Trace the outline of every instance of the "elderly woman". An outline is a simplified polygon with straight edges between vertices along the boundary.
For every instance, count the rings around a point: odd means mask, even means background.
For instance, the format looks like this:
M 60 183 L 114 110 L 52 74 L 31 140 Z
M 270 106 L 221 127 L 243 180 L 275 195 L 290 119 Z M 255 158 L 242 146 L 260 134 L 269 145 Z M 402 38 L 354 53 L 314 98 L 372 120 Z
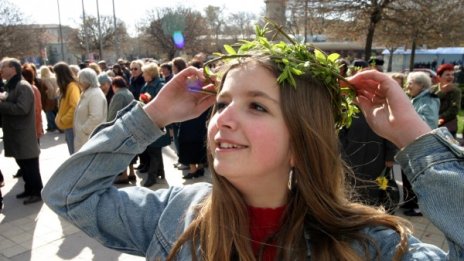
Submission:
M 432 84 L 430 76 L 423 72 L 413 72 L 408 74 L 407 81 L 407 91 L 411 98 L 412 104 L 416 111 L 423 120 L 433 129 L 438 128 L 438 114 L 440 105 L 440 101 L 438 97 L 433 93 L 431 88 Z
M 98 80 L 101 89 L 105 95 L 107 101 L 108 107 L 111 102 L 112 96 L 113 98 L 114 92 L 112 86 L 112 80 L 108 74 L 106 73 L 102 73 L 98 75 Z
M 432 91 L 432 84 L 430 76 L 423 72 L 413 72 L 407 75 L 407 82 L 406 89 L 411 98 L 412 104 L 415 110 L 422 119 L 432 130 L 438 127 L 438 120 L 440 104 L 440 99 Z M 403 186 L 405 198 L 403 208 L 408 208 L 404 212 L 405 215 L 410 216 L 423 216 L 417 204 L 417 198 L 413 190 L 409 181 L 405 175 L 403 175 Z
M 85 68 L 78 73 L 78 80 L 82 93 L 75 112 L 73 125 L 74 129 L 74 145 L 75 151 L 78 151 L 88 139 L 93 130 L 100 124 L 106 121 L 107 113 L 107 103 L 106 98 L 103 92 L 99 87 L 96 72 L 89 68 Z
M 437 74 L 439 79 L 439 83 L 433 87 L 435 93 L 440 99 L 440 104 L 438 126 L 442 126 L 447 127 L 450 133 L 454 136 L 456 136 L 457 130 L 457 115 L 460 109 L 461 101 L 461 90 L 453 83 L 454 79 L 454 65 L 450 64 L 441 64 L 437 70 Z

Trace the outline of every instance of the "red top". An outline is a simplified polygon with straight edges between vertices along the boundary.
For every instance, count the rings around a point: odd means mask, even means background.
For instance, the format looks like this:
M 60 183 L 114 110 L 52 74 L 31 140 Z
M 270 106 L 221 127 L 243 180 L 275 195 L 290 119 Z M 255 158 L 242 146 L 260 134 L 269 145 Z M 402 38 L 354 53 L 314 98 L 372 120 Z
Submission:
M 250 231 L 252 242 L 252 248 L 255 256 L 258 256 L 260 248 L 262 243 L 266 242 L 266 239 L 271 236 L 278 231 L 281 225 L 281 218 L 286 206 L 279 207 L 274 209 L 268 208 L 257 208 L 248 206 L 248 209 L 250 217 Z M 276 256 L 277 250 L 275 246 L 265 246 L 263 256 L 263 261 L 268 261 L 275 260 Z

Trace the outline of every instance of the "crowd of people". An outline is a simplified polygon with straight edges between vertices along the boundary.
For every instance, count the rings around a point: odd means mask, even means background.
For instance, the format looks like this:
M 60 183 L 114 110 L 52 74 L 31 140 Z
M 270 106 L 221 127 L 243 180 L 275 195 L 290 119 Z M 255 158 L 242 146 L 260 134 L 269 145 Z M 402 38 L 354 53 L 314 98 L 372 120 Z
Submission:
M 154 99 L 165 83 L 190 64 L 202 67 L 202 56 L 197 56 L 189 63 L 181 57 L 159 64 L 154 60 L 136 60 L 129 62 L 120 59 L 117 64 L 108 67 L 105 61 L 84 63 L 79 65 L 70 65 L 64 62 L 59 62 L 53 65 L 44 65 L 37 68 L 35 64 L 27 63 L 22 64 L 18 59 L 5 57 L 1 62 L 0 111 L 3 126 L 5 157 L 14 157 L 19 167 L 13 178 L 24 178 L 24 191 L 17 196 L 25 205 L 41 201 L 40 192 L 43 186 L 39 168 L 40 138 L 47 132 L 63 132 L 69 154 L 74 154 L 83 147 L 96 127 L 102 123 L 114 121 L 119 111 L 135 100 L 145 104 Z M 163 147 L 175 142 L 180 161 L 176 165 L 180 170 L 191 169 L 183 178 L 188 179 L 201 176 L 206 160 L 206 149 L 203 141 L 206 133 L 206 113 L 201 117 L 184 122 L 174 123 L 167 127 L 165 138 L 148 146 L 146 150 L 136 156 L 127 167 L 115 180 L 115 184 L 136 184 L 135 168 L 148 175 L 142 186 L 150 187 L 156 183 L 158 178 L 165 179 L 162 152 Z M 0 172 L 0 186 L 4 186 L 3 176 Z M 42 110 L 45 116 L 42 121 Z M 134 168 L 138 161 L 138 167 Z M 0 203 L 2 198 L 0 193 Z
M 78 66 L 60 62 L 52 66 L 41 66 L 38 71 L 34 64 L 22 64 L 16 58 L 2 58 L 0 72 L 5 84 L 0 100 L 5 156 L 14 158 L 20 168 L 15 177 L 24 179 L 24 191 L 16 196 L 26 205 L 44 200 L 57 213 L 108 247 L 150 259 L 213 260 L 305 260 L 309 255 L 316 260 L 375 258 L 394 260 L 460 260 L 464 246 L 463 229 L 464 220 L 461 212 L 463 181 L 462 148 L 456 146 L 457 118 L 461 102 L 461 91 L 454 82 L 454 65 L 442 64 L 437 69 L 439 83 L 433 86 L 429 76 L 422 72 L 388 75 L 382 73 L 383 60 L 376 58 L 369 61 L 340 62 L 340 75 L 347 78 L 356 95 L 356 101 L 361 110 L 351 123 L 339 131 L 334 128 L 336 109 L 328 105 L 338 98 L 328 92 L 327 83 L 311 73 L 294 74 L 294 89 L 280 81 L 282 70 L 274 56 L 265 52 L 250 52 L 220 68 L 222 77 L 218 83 L 205 78 L 202 56 L 188 61 L 180 57 L 160 64 L 153 60 L 120 61 L 108 66 L 105 61 Z M 411 234 L 409 225 L 400 218 L 388 214 L 384 201 L 378 195 L 377 177 L 396 162 L 402 166 L 404 183 L 406 215 L 418 216 L 424 214 L 447 236 L 450 252 L 446 253 L 436 247 L 422 243 Z M 178 160 L 174 167 L 188 171 L 185 180 L 203 176 L 208 165 L 213 184 L 200 183 L 180 188 L 172 187 L 155 191 L 130 187 L 122 191 L 113 184 L 136 184 L 135 169 L 148 174 L 141 186 L 149 188 L 165 177 L 162 148 L 172 143 L 176 149 Z M 63 134 L 71 157 L 61 165 L 43 189 L 39 166 L 40 138 L 43 134 L 42 111 L 46 114 L 46 132 L 59 131 Z M 187 91 L 188 81 L 193 78 L 205 83 L 201 88 L 209 93 Z M 353 198 L 344 183 L 349 182 L 356 192 Z M 454 188 L 444 187 L 452 180 Z M 4 184 L 0 171 L 0 188 Z
M 402 201 L 400 207 L 405 209 L 403 213 L 408 216 L 423 216 L 417 203 L 417 198 L 406 176 L 402 173 L 403 193 L 403 198 L 385 198 L 385 191 L 379 188 L 377 180 L 386 171 L 391 172 L 394 164 L 394 157 L 399 149 L 386 139 L 377 135 L 368 125 L 363 115 L 361 114 L 353 120 L 351 127 L 340 130 L 340 139 L 345 160 L 352 168 L 356 177 L 352 184 L 358 188 L 357 191 L 367 204 L 376 206 L 381 205 L 392 207 L 386 201 L 396 200 L 393 211 L 398 207 L 398 203 Z M 454 65 L 445 63 L 438 66 L 437 71 L 437 84 L 433 84 L 431 76 L 424 71 L 415 71 L 408 74 L 398 73 L 393 73 L 389 75 L 404 89 L 417 113 L 430 128 L 445 127 L 456 138 L 458 126 L 458 113 L 461 108 L 461 90 L 455 76 L 459 74 Z M 373 69 L 383 72 L 383 60 L 379 58 L 373 58 L 368 61 L 357 59 L 350 64 L 347 63 L 347 76 L 355 76 L 358 72 L 368 69 Z M 395 193 L 400 194 L 397 190 Z

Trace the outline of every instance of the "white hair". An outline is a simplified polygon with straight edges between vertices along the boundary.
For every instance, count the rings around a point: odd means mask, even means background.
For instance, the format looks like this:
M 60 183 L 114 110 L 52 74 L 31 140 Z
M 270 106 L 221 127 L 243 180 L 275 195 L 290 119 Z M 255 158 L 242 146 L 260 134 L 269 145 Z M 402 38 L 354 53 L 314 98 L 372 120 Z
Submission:
M 78 74 L 78 82 L 82 84 L 89 87 L 90 88 L 99 87 L 99 85 L 96 73 L 93 69 L 89 68 L 85 68 L 81 70 L 80 70 Z
M 423 72 L 412 72 L 408 74 L 407 78 L 407 82 L 413 82 L 421 86 L 423 90 L 431 88 L 432 84 L 431 78 L 430 77 L 427 73 Z

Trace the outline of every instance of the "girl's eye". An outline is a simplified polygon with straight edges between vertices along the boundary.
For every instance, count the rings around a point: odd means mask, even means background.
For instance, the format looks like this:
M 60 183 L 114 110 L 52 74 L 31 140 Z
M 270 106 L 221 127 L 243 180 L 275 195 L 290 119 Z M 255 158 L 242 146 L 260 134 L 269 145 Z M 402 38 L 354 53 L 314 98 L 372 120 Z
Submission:
M 250 104 L 250 108 L 257 111 L 262 112 L 267 112 L 267 111 L 264 107 L 257 103 L 254 103 L 254 102 Z
M 217 112 L 221 112 L 227 105 L 226 103 L 222 102 L 217 102 L 215 106 L 216 106 Z

